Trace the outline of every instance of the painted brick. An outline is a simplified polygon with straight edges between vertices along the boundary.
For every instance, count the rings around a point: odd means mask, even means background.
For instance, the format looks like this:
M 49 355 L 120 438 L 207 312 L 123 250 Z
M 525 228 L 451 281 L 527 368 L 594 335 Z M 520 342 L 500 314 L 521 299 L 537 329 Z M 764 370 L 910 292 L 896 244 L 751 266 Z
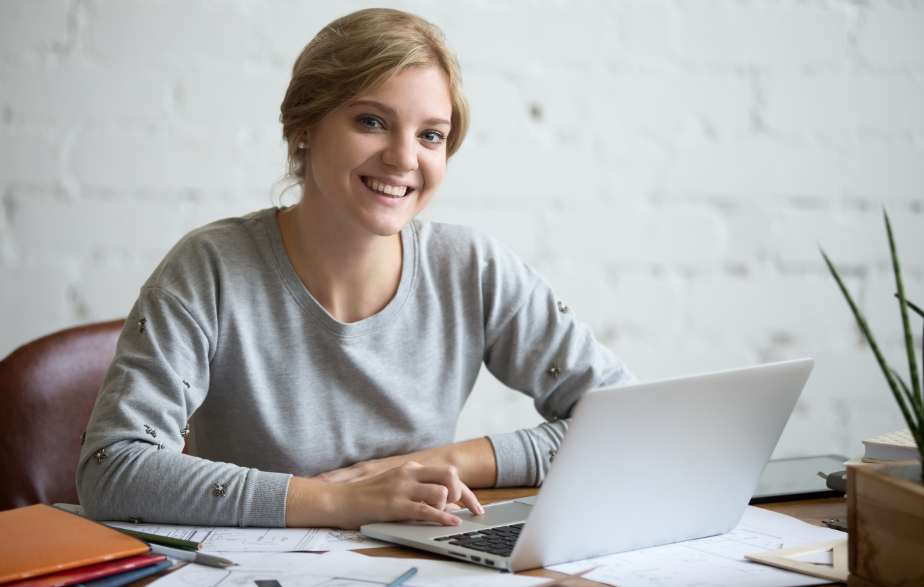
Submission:
M 757 264 L 769 257 L 772 245 L 774 214 L 766 210 L 760 209 L 736 209 L 725 212 L 721 225 L 723 230 L 721 242 L 725 245 L 722 256 L 725 263 L 740 267 Z
M 29 0 L 28 2 L 18 1 L 8 1 L 0 2 L 0 53 L 14 54 L 24 51 L 47 50 L 64 44 L 67 40 L 68 28 L 68 2 L 64 0 Z
M 163 74 L 152 72 L 121 71 L 78 68 L 39 70 L 32 68 L 18 67 L 4 69 L 0 75 L 3 90 L 0 94 L 0 101 L 11 110 L 14 116 L 31 118 L 50 119 L 66 125 L 90 117 L 105 119 L 139 119 L 158 120 L 164 116 L 167 98 L 168 80 Z
M 917 10 L 899 9 L 883 6 L 873 6 L 863 10 L 857 37 L 857 45 L 861 57 L 870 64 L 892 66 L 924 66 L 924 10 L 919 6 Z
M 139 291 L 157 265 L 140 263 L 136 265 L 92 267 L 83 271 L 73 287 L 82 300 L 86 302 L 89 320 L 100 321 L 123 318 L 128 314 L 138 297 Z
M 563 258 L 585 259 L 627 266 L 648 266 L 679 265 L 702 266 L 715 261 L 719 252 L 718 218 L 710 212 L 645 209 L 646 208 L 598 204 L 570 207 L 566 210 L 556 214 L 556 219 L 547 236 L 549 242 Z
M 445 199 L 468 199 L 488 197 L 498 201 L 528 201 L 534 204 L 537 197 L 548 198 L 559 196 L 570 200 L 591 198 L 594 193 L 594 157 L 587 145 L 540 145 L 534 143 L 532 149 L 516 148 L 509 144 L 501 146 L 486 145 L 477 149 L 464 147 L 450 161 L 441 191 Z
M 68 169 L 79 181 L 89 186 L 112 190 L 182 188 L 229 189 L 238 185 L 241 175 L 234 146 L 230 141 L 217 140 L 212 136 L 167 136 L 153 137 L 124 134 L 111 135 L 85 135 L 78 138 L 70 154 Z
M 86 40 L 88 49 L 93 58 L 102 62 L 123 62 L 137 64 L 141 61 L 163 63 L 184 67 L 204 62 L 219 62 L 238 64 L 249 55 L 253 45 L 251 26 L 244 14 L 230 5 L 174 0 L 141 3 L 109 0 L 97 3 L 88 27 Z
M 626 340 L 617 353 L 637 378 L 642 382 L 674 377 L 686 376 L 758 364 L 757 355 L 740 344 L 707 343 L 697 338 L 647 344 L 631 339 Z
M 841 11 L 817 9 L 813 7 L 793 5 L 770 8 L 737 6 L 706 0 L 683 3 L 683 25 L 680 32 L 680 49 L 683 57 L 692 61 L 710 64 L 778 68 L 798 68 L 810 66 L 846 65 L 847 15 Z
M 643 74 L 633 73 L 618 74 L 607 84 L 603 94 L 595 97 L 593 114 L 608 126 L 649 129 L 664 133 L 681 133 L 687 128 L 705 127 L 714 132 L 726 133 L 746 130 L 750 125 L 750 110 L 753 99 L 751 86 L 748 78 L 709 76 L 668 76 L 660 72 Z
M 500 59 L 511 70 L 568 66 L 586 66 L 588 56 L 593 55 L 597 59 L 607 59 L 617 55 L 617 38 L 612 34 L 615 24 L 612 16 L 589 5 L 572 4 L 566 8 L 548 3 L 530 5 L 528 10 L 514 4 L 492 3 L 481 5 L 480 10 L 453 14 L 454 28 L 451 40 L 461 59 L 464 66 L 492 64 L 496 66 Z M 511 42 L 512 31 L 530 31 L 515 42 Z
M 904 200 L 924 201 L 924 148 L 906 148 L 895 147 L 887 148 L 852 150 L 847 155 L 847 189 L 850 194 L 867 198 L 873 201 Z
M 56 145 L 50 140 L 41 135 L 30 133 L 17 133 L 15 134 L 0 134 L 0 182 L 8 184 L 12 182 L 17 183 L 48 185 L 53 184 L 58 177 L 57 166 L 57 152 Z
M 822 247 L 837 267 L 853 268 L 886 261 L 888 252 L 881 215 L 877 211 L 862 213 L 800 210 L 783 213 L 778 216 L 774 228 L 772 248 L 774 257 L 783 263 L 813 266 L 817 269 L 823 269 L 825 265 L 818 247 Z
M 679 11 L 675 10 L 670 3 L 662 0 L 634 0 L 615 3 L 610 5 L 615 15 L 615 26 L 619 39 L 619 53 L 632 57 L 654 60 L 670 58 L 676 49 L 678 33 L 682 20 Z
M 161 251 L 164 255 L 182 234 L 176 227 L 177 213 L 169 206 L 125 201 L 115 202 L 93 201 L 88 200 L 76 202 L 52 202 L 35 198 L 17 200 L 14 236 L 24 249 L 53 252 L 59 254 L 72 254 L 77 251 L 99 248 L 132 251 Z
M 860 78 L 841 76 L 818 76 L 775 77 L 767 82 L 764 117 L 769 128 L 789 133 L 803 133 L 817 131 L 846 133 L 858 131 L 871 132 L 896 132 L 919 131 L 924 129 L 924 82 L 901 79 Z
M 0 283 L 5 284 L 0 289 L 0 322 L 3 326 L 0 330 L 0 357 L 5 357 L 11 352 L 25 343 L 70 325 L 70 320 L 66 308 L 66 299 L 68 283 L 67 269 L 59 264 L 50 264 L 41 266 L 28 266 L 0 267 Z
M 602 161 L 601 168 L 596 177 L 601 193 L 620 202 L 661 191 L 664 187 L 664 176 L 670 165 L 671 156 L 666 146 L 655 140 L 631 137 L 626 133 L 614 133 L 600 148 Z
M 841 306 L 843 302 L 834 280 L 826 274 L 791 276 L 785 275 L 755 276 L 748 279 L 719 277 L 695 280 L 691 285 L 689 307 L 691 329 L 702 336 L 727 337 L 744 341 L 753 341 L 776 335 L 809 339 L 833 337 L 842 338 L 853 331 L 851 322 L 845 319 Z M 812 325 L 810 329 L 805 328 L 806 323 Z
M 679 150 L 676 166 L 671 179 L 671 189 L 677 193 L 717 196 L 739 199 L 753 199 L 760 196 L 832 197 L 838 193 L 840 185 L 840 156 L 836 150 L 814 147 L 793 147 L 761 139 L 734 145 L 721 145 L 707 144 L 687 147 Z
M 280 71 L 269 73 L 218 72 L 210 71 L 184 75 L 179 84 L 179 96 L 178 113 L 193 124 L 202 124 L 239 126 L 243 124 L 270 125 L 278 128 L 279 108 L 288 86 L 290 74 Z

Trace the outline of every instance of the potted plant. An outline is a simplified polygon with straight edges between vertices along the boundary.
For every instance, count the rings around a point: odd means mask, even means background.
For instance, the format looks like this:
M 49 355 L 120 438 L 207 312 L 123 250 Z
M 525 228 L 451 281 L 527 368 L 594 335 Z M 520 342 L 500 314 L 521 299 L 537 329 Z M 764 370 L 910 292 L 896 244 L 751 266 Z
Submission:
M 853 467 L 848 476 L 849 577 L 848 587 L 907 587 L 924 585 L 924 473 L 920 462 L 884 466 Z M 906 300 L 898 255 L 888 214 L 883 211 L 895 277 L 910 373 L 910 385 L 886 361 L 862 313 L 857 306 L 833 264 L 822 249 L 822 255 L 848 303 L 861 330 L 872 350 L 904 417 L 924 462 L 924 385 L 919 377 L 909 313 L 909 309 L 924 318 L 924 310 Z

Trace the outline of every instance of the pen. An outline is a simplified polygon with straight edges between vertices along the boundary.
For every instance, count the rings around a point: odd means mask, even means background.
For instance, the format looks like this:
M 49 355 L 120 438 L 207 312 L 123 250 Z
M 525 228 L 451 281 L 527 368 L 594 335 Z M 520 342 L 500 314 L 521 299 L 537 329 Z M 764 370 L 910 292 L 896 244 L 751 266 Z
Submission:
M 150 544 L 151 551 L 157 554 L 162 554 L 174 558 L 207 566 L 219 568 L 224 568 L 230 566 L 236 566 L 236 563 L 226 559 L 214 556 L 182 549 L 178 549 L 156 544 Z
M 414 576 L 418 571 L 417 567 L 413 567 L 406 572 L 402 575 L 387 585 L 386 587 L 398 587 Z
M 181 548 L 195 550 L 201 549 L 201 544 L 198 542 L 168 537 L 125 529 L 120 527 L 110 526 L 113 529 L 146 542 L 159 544 L 176 548 Z

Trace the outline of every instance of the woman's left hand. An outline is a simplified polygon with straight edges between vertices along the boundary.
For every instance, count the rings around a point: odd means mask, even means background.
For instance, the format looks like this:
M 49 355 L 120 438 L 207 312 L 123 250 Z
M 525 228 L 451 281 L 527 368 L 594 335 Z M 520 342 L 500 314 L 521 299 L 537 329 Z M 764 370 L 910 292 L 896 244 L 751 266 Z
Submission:
M 331 483 L 349 483 L 361 481 L 378 475 L 412 461 L 420 463 L 426 466 L 433 463 L 427 463 L 427 459 L 421 457 L 426 451 L 389 457 L 356 463 L 348 467 L 335 470 L 320 474 L 313 478 L 321 481 Z
M 496 463 L 493 447 L 487 438 L 480 438 L 411 453 L 355 463 L 350 466 L 317 475 L 314 479 L 330 483 L 353 483 L 374 477 L 412 461 L 425 466 L 439 466 L 450 465 L 455 467 L 461 480 L 469 487 L 493 487 L 496 479 Z M 459 509 L 454 506 L 450 509 Z

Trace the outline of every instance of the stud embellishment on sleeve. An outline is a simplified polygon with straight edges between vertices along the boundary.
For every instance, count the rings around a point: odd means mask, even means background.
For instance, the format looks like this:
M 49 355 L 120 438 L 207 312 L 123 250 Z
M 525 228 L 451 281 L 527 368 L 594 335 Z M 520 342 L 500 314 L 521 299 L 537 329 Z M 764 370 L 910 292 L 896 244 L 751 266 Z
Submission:
M 143 523 L 143 519 L 140 517 L 129 517 L 128 520 L 131 523 L 135 524 L 139 524 Z
M 86 436 L 86 431 L 84 431 L 80 436 L 80 445 L 83 446 L 85 442 Z
M 556 455 L 556 451 L 551 449 L 549 450 L 550 458 L 550 462 L 553 462 Z
M 552 420 L 550 421 L 556 421 L 560 419 L 560 415 L 557 411 L 553 411 L 551 415 L 552 416 Z
M 145 430 L 146 433 L 151 435 L 152 437 L 156 438 L 156 430 L 146 424 L 144 424 Z
M 217 483 L 213 485 L 213 496 L 226 496 L 226 490 L 230 483 L 218 484 Z
M 98 465 L 104 459 L 108 457 L 107 453 L 105 448 L 103 448 L 94 453 L 93 458 L 96 458 Z
M 147 320 L 144 316 L 139 321 L 138 323 L 139 327 L 139 332 L 142 333 L 145 331 L 145 324 Z
M 190 388 L 190 384 L 185 380 L 182 380 L 183 384 L 188 388 Z
M 185 438 L 189 436 L 190 430 L 189 423 L 187 422 L 185 427 L 181 431 L 180 433 L 183 438 Z
M 562 369 L 554 362 L 546 372 L 549 376 L 555 379 L 562 373 Z
M 155 446 L 157 446 L 158 451 L 164 449 L 165 447 L 165 445 L 161 443 L 155 443 Z
M 562 313 L 567 313 L 569 310 L 569 306 L 566 306 L 560 301 L 557 302 L 558 310 Z

